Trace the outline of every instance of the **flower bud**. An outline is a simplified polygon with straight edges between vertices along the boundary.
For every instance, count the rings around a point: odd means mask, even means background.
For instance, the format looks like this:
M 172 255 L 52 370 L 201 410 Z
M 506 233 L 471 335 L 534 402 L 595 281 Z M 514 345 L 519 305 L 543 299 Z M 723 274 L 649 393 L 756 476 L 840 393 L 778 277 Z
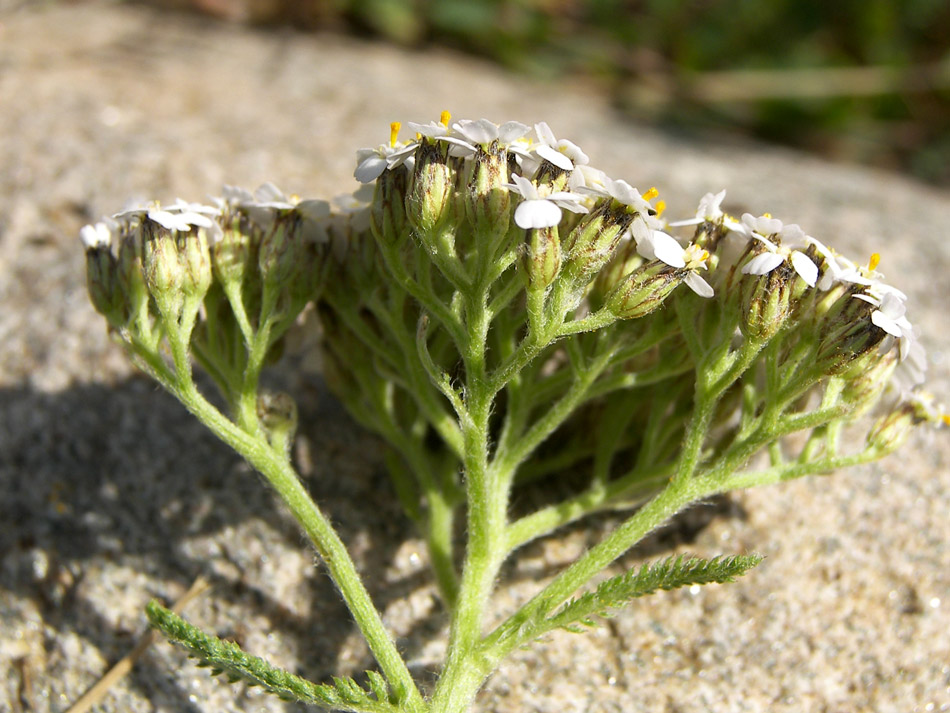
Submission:
M 261 243 L 258 258 L 259 269 L 264 283 L 273 287 L 284 287 L 298 269 L 300 261 L 300 242 L 297 229 L 298 225 L 297 216 L 291 211 L 281 211 L 277 216 L 272 228 L 264 237 Z
M 124 325 L 127 321 L 128 315 L 123 292 L 119 283 L 118 268 L 118 263 L 108 247 L 94 247 L 86 251 L 87 279 L 87 286 L 91 301 L 96 310 L 105 317 L 112 326 L 117 327 Z
M 790 313 L 792 286 L 796 276 L 788 264 L 784 263 L 778 267 L 763 275 L 757 276 L 747 276 L 741 281 L 742 293 L 742 319 L 740 327 L 744 335 L 754 339 L 769 340 L 783 327 Z
M 197 228 L 191 232 L 178 237 L 181 244 L 180 258 L 184 271 L 184 278 L 182 288 L 187 298 L 197 301 L 202 299 L 210 287 L 213 277 L 207 231 L 203 228 Z
M 210 249 L 211 262 L 214 277 L 223 284 L 235 283 L 240 284 L 244 281 L 249 263 L 256 255 L 257 245 L 252 243 L 250 234 L 257 229 L 245 215 L 238 214 L 224 218 L 225 223 L 221 237 Z
M 606 297 L 604 307 L 620 319 L 633 319 L 643 317 L 658 309 L 673 290 L 679 285 L 683 278 L 672 268 L 660 261 L 651 261 L 630 273 L 620 281 Z
M 445 219 L 453 196 L 455 184 L 455 175 L 448 162 L 448 143 L 423 138 L 416 150 L 415 161 L 407 190 L 405 204 L 406 216 L 425 241 Z
M 407 186 L 409 175 L 406 169 L 401 166 L 384 172 L 376 181 L 374 195 L 370 210 L 371 226 L 374 235 L 381 243 L 391 245 L 401 245 L 409 233 L 409 225 L 405 210 Z
M 509 192 L 504 186 L 510 173 L 507 171 L 508 159 L 506 150 L 495 141 L 487 147 L 479 146 L 472 163 L 471 175 L 464 196 L 464 206 L 466 217 L 473 226 L 478 237 L 492 244 L 496 242 L 492 237 L 503 237 L 507 232 L 509 227 L 511 198 Z
M 850 368 L 846 369 L 841 375 L 848 380 L 840 395 L 844 401 L 855 406 L 849 418 L 854 419 L 864 414 L 875 404 L 886 387 L 898 363 L 897 352 L 891 351 L 886 354 L 881 354 L 879 350 L 873 350 L 867 354 L 872 358 L 866 361 L 862 359 L 852 362 Z
M 889 413 L 883 416 L 876 421 L 869 432 L 867 438 L 868 447 L 881 451 L 890 452 L 901 446 L 909 434 L 912 427 L 918 422 L 915 405 L 905 402 L 900 404 Z
M 528 289 L 542 291 L 552 284 L 558 273 L 561 263 L 561 250 L 557 225 L 552 227 L 527 230 L 525 247 L 522 257 L 522 261 Z
M 118 273 L 119 283 L 125 295 L 129 314 L 133 316 L 141 315 L 148 305 L 149 295 L 145 282 L 144 254 L 144 236 L 142 226 L 138 225 L 128 231 L 123 231 L 118 250 Z
M 601 308 L 607 296 L 628 275 L 643 265 L 647 261 L 637 251 L 636 243 L 632 240 L 627 240 L 619 249 L 607 265 L 598 272 L 596 277 L 587 296 L 588 301 L 593 312 Z
M 144 253 L 145 283 L 163 318 L 168 321 L 177 321 L 183 302 L 184 295 L 182 289 L 185 277 L 185 273 L 172 232 L 156 224 L 150 223 L 151 235 L 144 240 Z
M 622 236 L 632 222 L 634 216 L 626 211 L 611 209 L 610 201 L 606 201 L 586 216 L 571 232 L 566 242 L 564 271 L 576 286 L 586 285 L 592 276 L 603 268 L 611 258 Z

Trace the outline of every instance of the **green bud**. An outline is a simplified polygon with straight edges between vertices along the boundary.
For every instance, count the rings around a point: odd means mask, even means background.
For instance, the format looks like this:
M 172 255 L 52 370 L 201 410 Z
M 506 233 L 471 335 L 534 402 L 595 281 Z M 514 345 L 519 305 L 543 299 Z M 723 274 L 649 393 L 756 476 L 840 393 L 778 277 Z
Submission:
M 886 333 L 865 319 L 849 323 L 842 321 L 838 328 L 821 336 L 816 361 L 825 372 L 832 375 L 851 374 L 858 370 L 867 368 L 873 360 L 877 358 L 877 350 Z
M 409 225 L 405 210 L 407 186 L 409 175 L 406 169 L 402 166 L 386 171 L 376 180 L 374 196 L 370 211 L 372 233 L 381 243 L 389 245 L 401 245 L 409 233 Z
M 108 247 L 95 247 L 86 251 L 87 279 L 87 286 L 91 301 L 98 312 L 104 316 L 112 326 L 117 327 L 124 325 L 128 319 L 127 307 L 124 294 L 119 282 L 118 263 Z
M 448 143 L 423 138 L 416 151 L 414 167 L 410 178 L 405 201 L 406 216 L 425 241 L 446 218 L 455 187 L 455 173 L 448 163 Z
M 180 247 L 180 257 L 184 270 L 183 291 L 188 298 L 199 302 L 209 290 L 213 277 L 207 231 L 203 228 L 198 228 L 188 233 L 179 237 Z
M 144 240 L 144 257 L 145 279 L 148 290 L 155 302 L 164 320 L 177 322 L 184 300 L 183 287 L 185 273 L 172 232 L 154 223 L 150 223 L 151 235 Z
M 628 240 L 616 253 L 604 268 L 599 271 L 587 296 L 588 301 L 593 311 L 600 309 L 603 305 L 607 295 L 611 293 L 625 277 L 644 264 L 645 260 L 637 251 L 636 244 L 633 240 Z
M 561 263 L 561 250 L 557 225 L 552 227 L 527 230 L 525 248 L 522 255 L 522 262 L 528 289 L 542 291 L 552 284 L 558 273 Z
M 796 276 L 791 266 L 786 262 L 766 274 L 757 276 L 751 275 L 744 276 L 740 283 L 741 287 L 742 319 L 740 327 L 744 335 L 754 339 L 769 340 L 783 327 L 790 313 L 793 283 Z
M 897 352 L 893 350 L 885 354 L 881 354 L 879 350 L 873 350 L 867 354 L 870 359 L 859 359 L 851 364 L 840 376 L 848 380 L 840 395 L 844 401 L 855 406 L 849 418 L 854 419 L 864 414 L 875 404 L 886 387 L 898 363 Z
M 508 163 L 507 152 L 494 141 L 487 147 L 479 146 L 473 161 L 467 189 L 464 193 L 464 208 L 467 219 L 472 224 L 479 239 L 494 245 L 502 238 L 506 235 L 510 221 L 510 210 L 511 200 L 510 193 L 503 185 L 508 181 Z
M 889 452 L 898 448 L 906 439 L 912 428 L 918 421 L 915 406 L 906 402 L 900 404 L 893 410 L 876 421 L 869 432 L 867 438 L 867 446 L 877 450 Z
M 887 334 L 871 322 L 870 317 L 873 306 L 866 302 L 853 297 L 855 290 L 852 286 L 837 301 L 833 310 L 817 324 L 819 345 L 816 361 L 830 374 L 849 376 L 869 367 L 872 361 L 878 358 L 878 347 Z
M 630 273 L 620 281 L 606 297 L 604 306 L 619 319 L 635 319 L 648 315 L 660 307 L 668 296 L 682 281 L 683 277 L 674 269 L 659 261 L 651 261 Z
M 124 232 L 120 240 L 118 251 L 118 273 L 119 283 L 126 297 L 126 303 L 130 316 L 141 316 L 148 306 L 149 294 L 145 283 L 144 252 L 144 239 L 143 228 L 139 225 L 129 231 Z
M 282 211 L 277 217 L 272 228 L 264 237 L 261 243 L 258 258 L 258 263 L 262 279 L 265 284 L 278 288 L 286 286 L 299 267 L 301 255 L 297 216 L 291 211 Z
M 576 287 L 585 286 L 594 274 L 601 270 L 611 258 L 623 234 L 631 224 L 634 216 L 626 211 L 612 208 L 611 201 L 605 201 L 586 216 L 569 234 L 565 247 L 564 273 Z
M 245 278 L 247 269 L 256 246 L 251 245 L 250 231 L 257 230 L 244 214 L 237 214 L 223 219 L 223 232 L 221 238 L 210 248 L 211 263 L 214 276 L 218 281 L 224 284 L 236 283 L 240 284 Z

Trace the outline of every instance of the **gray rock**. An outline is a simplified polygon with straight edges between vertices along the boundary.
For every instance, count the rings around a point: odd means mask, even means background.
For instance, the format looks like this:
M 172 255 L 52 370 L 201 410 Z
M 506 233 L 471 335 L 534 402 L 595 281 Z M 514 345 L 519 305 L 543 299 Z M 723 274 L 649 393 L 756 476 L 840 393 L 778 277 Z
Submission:
M 675 215 L 690 215 L 700 194 L 727 186 L 730 210 L 769 211 L 852 254 L 883 253 L 882 272 L 909 294 L 932 359 L 930 388 L 948 394 L 948 297 L 950 198 L 902 178 L 737 140 L 693 141 L 617 118 L 596 89 L 569 82 L 540 84 L 510 77 L 489 65 L 441 51 L 414 53 L 334 36 L 254 31 L 112 3 L 10 5 L 0 24 L 0 493 L 0 706 L 10 711 L 62 711 L 133 646 L 144 626 L 143 607 L 151 596 L 174 600 L 199 573 L 211 578 L 215 589 L 187 610 L 190 620 L 312 679 L 371 665 L 338 597 L 291 519 L 246 466 L 124 360 L 87 301 L 77 229 L 133 197 L 200 198 L 226 182 L 251 187 L 268 180 L 304 196 L 328 197 L 352 190 L 353 151 L 386 140 L 389 120 L 432 120 L 446 107 L 459 117 L 544 121 L 585 148 L 595 164 L 642 187 L 657 185 Z M 870 467 L 735 495 L 687 514 L 693 520 L 637 550 L 713 554 L 755 550 L 768 558 L 739 584 L 663 594 L 635 606 L 589 636 L 557 634 L 515 656 L 492 678 L 477 703 L 484 711 L 950 711 L 950 477 L 947 436 L 916 437 L 900 455 Z M 444 646 L 444 623 L 426 572 L 422 546 L 393 505 L 375 440 L 350 422 L 315 378 L 283 375 L 300 389 L 309 485 L 339 527 L 421 681 L 430 681 Z M 240 686 L 221 684 L 160 642 L 102 704 L 102 711 L 297 710 Z M 509 571 L 513 582 L 500 591 L 497 616 L 527 598 L 552 569 L 568 561 L 611 524 L 603 517 L 526 550 Z

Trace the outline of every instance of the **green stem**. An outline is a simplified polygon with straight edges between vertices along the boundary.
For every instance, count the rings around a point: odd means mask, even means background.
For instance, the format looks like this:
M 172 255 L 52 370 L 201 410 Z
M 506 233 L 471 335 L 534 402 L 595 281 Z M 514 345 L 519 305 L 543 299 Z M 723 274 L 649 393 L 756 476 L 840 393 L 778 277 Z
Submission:
M 273 486 L 310 538 L 325 564 L 383 672 L 389 681 L 397 698 L 407 711 L 420 712 L 425 711 L 425 704 L 407 668 L 361 580 L 348 551 L 329 521 L 304 488 L 297 474 L 282 454 L 275 451 L 262 436 L 246 432 L 225 417 L 200 394 L 191 379 L 169 381 L 170 374 L 158 355 L 154 353 L 140 354 L 156 374 L 162 376 L 160 380 L 183 404 L 219 438 L 250 462 Z

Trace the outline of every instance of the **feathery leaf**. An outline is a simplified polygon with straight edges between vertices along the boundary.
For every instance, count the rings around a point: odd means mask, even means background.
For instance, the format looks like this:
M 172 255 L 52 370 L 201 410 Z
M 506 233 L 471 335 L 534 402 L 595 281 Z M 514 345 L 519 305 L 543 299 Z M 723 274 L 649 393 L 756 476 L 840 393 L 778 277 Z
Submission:
M 603 582 L 594 590 L 570 600 L 544 622 L 538 635 L 560 627 L 575 633 L 596 625 L 595 617 L 610 617 L 610 610 L 620 607 L 632 600 L 662 590 L 669 590 L 696 584 L 720 583 L 731 582 L 759 563 L 762 558 L 758 555 L 717 556 L 711 560 L 680 555 L 657 562 L 645 564 Z
M 367 672 L 372 693 L 362 688 L 351 678 L 333 678 L 333 685 L 317 684 L 275 667 L 263 659 L 246 653 L 236 644 L 208 634 L 190 624 L 153 599 L 145 609 L 151 625 L 173 642 L 186 648 L 190 655 L 198 659 L 198 665 L 210 668 L 213 674 L 226 676 L 230 682 L 242 680 L 253 686 L 258 685 L 282 699 L 315 704 L 328 709 L 351 711 L 355 713 L 398 713 L 398 708 L 390 703 L 387 683 L 378 672 Z

